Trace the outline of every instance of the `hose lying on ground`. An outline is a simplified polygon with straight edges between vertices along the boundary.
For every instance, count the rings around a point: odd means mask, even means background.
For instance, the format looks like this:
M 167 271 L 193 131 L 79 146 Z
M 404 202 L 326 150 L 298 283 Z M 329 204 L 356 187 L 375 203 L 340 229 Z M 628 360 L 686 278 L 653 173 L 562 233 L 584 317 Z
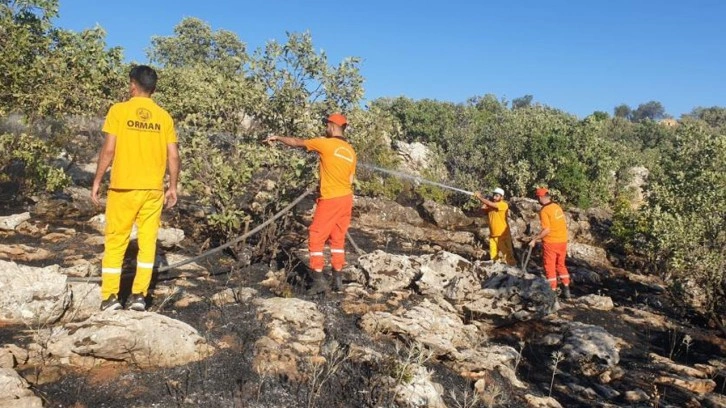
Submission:
M 248 232 L 224 244 L 209 250 L 197 256 L 169 265 L 160 267 L 157 272 L 163 272 L 183 266 L 224 250 L 255 234 L 260 231 L 268 225 L 281 217 L 288 212 L 307 196 L 315 190 L 314 188 L 309 188 L 288 205 L 270 218 L 264 222 Z M 87 277 L 83 278 L 77 277 L 68 277 L 67 282 L 85 282 L 89 283 L 94 282 L 101 283 L 101 277 Z M 136 273 L 126 273 L 121 276 L 130 276 Z M 357 250 L 359 249 L 354 244 Z

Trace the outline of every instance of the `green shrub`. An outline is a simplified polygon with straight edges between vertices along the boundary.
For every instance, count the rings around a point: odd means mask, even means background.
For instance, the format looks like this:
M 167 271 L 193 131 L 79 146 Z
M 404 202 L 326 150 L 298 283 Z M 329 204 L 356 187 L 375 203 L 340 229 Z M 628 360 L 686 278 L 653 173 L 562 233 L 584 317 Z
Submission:
M 52 161 L 60 151 L 50 143 L 26 133 L 15 134 L 6 133 L 0 135 L 0 151 L 9 152 L 0 158 L 0 181 L 10 182 L 18 184 L 22 192 L 44 191 L 51 192 L 62 189 L 70 183 L 70 178 L 63 170 L 52 165 Z
M 274 134 L 306 138 L 323 135 L 324 129 L 321 120 L 328 112 L 343 111 L 352 116 L 352 140 L 363 155 L 376 159 L 383 158 L 383 151 L 369 136 L 378 134 L 367 132 L 363 122 L 376 123 L 365 113 L 354 108 L 362 95 L 362 82 L 355 59 L 346 59 L 336 66 L 329 65 L 326 55 L 315 50 L 310 34 L 289 34 L 286 43 L 271 41 L 250 55 L 235 34 L 222 30 L 215 32 L 202 20 L 188 18 L 179 23 L 173 36 L 153 38 L 150 54 L 152 61 L 161 64 L 157 100 L 171 113 L 184 137 L 179 141 L 182 160 L 182 184 L 185 191 L 211 210 L 207 215 L 208 233 L 223 240 L 237 235 L 247 222 L 257 223 L 281 208 L 314 181 L 316 158 L 300 149 L 267 146 L 260 143 L 267 135 Z M 266 179 L 276 184 L 271 199 L 256 197 Z
M 628 241 L 633 251 L 646 256 L 654 272 L 658 273 L 669 283 L 676 294 L 675 298 L 695 304 L 693 288 L 702 292 L 703 298 L 697 308 L 702 312 L 713 314 L 723 313 L 726 302 L 726 208 L 726 174 L 723 170 L 726 166 L 726 134 L 716 132 L 703 122 L 686 120 L 679 126 L 674 135 L 672 148 L 664 150 L 660 170 L 652 173 L 645 191 L 647 198 L 646 205 L 641 210 L 618 219 L 616 232 Z

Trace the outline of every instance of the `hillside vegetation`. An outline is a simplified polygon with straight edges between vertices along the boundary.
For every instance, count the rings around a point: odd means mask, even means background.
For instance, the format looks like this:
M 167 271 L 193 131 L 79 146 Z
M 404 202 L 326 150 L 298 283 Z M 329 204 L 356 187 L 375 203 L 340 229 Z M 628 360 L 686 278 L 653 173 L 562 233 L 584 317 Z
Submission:
M 250 223 L 254 224 L 280 209 L 312 182 L 314 161 L 302 153 L 281 152 L 259 142 L 270 133 L 307 137 L 322 133 L 321 117 L 332 111 L 346 112 L 352 124 L 349 135 L 363 162 L 390 168 L 397 166 L 396 141 L 424 143 L 437 154 L 431 177 L 470 191 L 500 186 L 515 196 L 530 196 L 537 186 L 548 186 L 559 201 L 578 208 L 605 207 L 615 211 L 610 248 L 641 264 L 645 272 L 661 275 L 687 305 L 694 287 L 706 291 L 706 301 L 697 310 L 719 325 L 726 307 L 726 107 L 697 107 L 677 120 L 659 121 L 667 117 L 663 106 L 654 100 L 633 108 L 623 105 L 614 108 L 613 115 L 598 111 L 582 119 L 552 107 L 536 104 L 530 94 L 510 101 L 487 93 L 460 103 L 431 100 L 379 99 L 361 108 L 365 84 L 356 58 L 330 62 L 324 52 L 315 48 L 310 33 L 292 33 L 282 42 L 272 41 L 253 51 L 233 32 L 213 29 L 198 18 L 185 18 L 175 28 L 173 36 L 150 38 L 149 61 L 159 71 L 160 82 L 155 99 L 173 115 L 180 133 L 183 193 L 203 208 L 205 224 L 199 233 L 217 242 L 237 235 Z M 94 154 L 101 143 L 100 121 L 111 104 L 125 97 L 128 66 L 119 47 L 108 47 L 101 26 L 76 33 L 56 27 L 58 0 L 0 0 L 0 112 L 0 195 L 5 202 L 20 203 L 32 194 L 61 191 L 72 183 L 68 165 Z M 357 194 L 394 198 L 411 192 L 452 204 L 467 205 L 463 197 L 360 170 Z M 250 209 L 249 200 L 258 193 L 257 180 L 274 180 L 275 187 L 266 208 Z M 634 167 L 648 170 L 642 202 L 633 205 L 635 192 L 630 186 Z

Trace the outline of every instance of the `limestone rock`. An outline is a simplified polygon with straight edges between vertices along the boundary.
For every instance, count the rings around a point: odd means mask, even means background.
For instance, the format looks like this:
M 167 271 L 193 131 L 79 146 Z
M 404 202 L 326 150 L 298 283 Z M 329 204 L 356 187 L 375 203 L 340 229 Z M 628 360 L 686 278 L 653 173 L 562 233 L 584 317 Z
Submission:
M 591 294 L 580 297 L 575 300 L 576 303 L 584 305 L 590 308 L 595 309 L 606 311 L 612 310 L 615 307 L 611 298 L 607 296 L 602 296 Z
M 421 295 L 436 296 L 443 294 L 446 299 L 455 302 L 461 302 L 467 300 L 474 300 L 474 294 L 480 290 L 481 286 L 480 280 L 473 264 L 461 256 L 447 252 L 443 251 L 434 254 L 421 256 L 416 258 L 421 276 L 416 282 Z
M 26 266 L 0 260 L 0 318 L 13 323 L 23 323 L 33 325 L 41 325 L 55 322 L 61 317 L 71 303 L 71 294 L 66 281 L 66 276 L 59 273 L 58 264 L 42 268 Z
M 644 188 L 650 174 L 649 169 L 643 166 L 636 166 L 628 169 L 628 174 L 632 180 L 625 186 L 630 193 L 630 204 L 632 209 L 638 209 L 644 203 L 645 199 Z
M 620 358 L 619 351 L 622 340 L 612 335 L 600 326 L 590 325 L 572 321 L 569 325 L 563 339 L 564 345 L 562 349 L 567 360 L 582 371 L 585 376 L 596 376 L 616 366 L 619 362 Z
M 434 224 L 443 229 L 453 229 L 465 227 L 472 224 L 473 220 L 465 215 L 460 208 L 437 203 L 432 200 L 425 200 L 421 206 L 422 211 L 426 218 L 430 219 Z
M 100 262 L 92 262 L 88 260 L 84 259 L 79 259 L 72 262 L 74 265 L 66 268 L 61 268 L 59 272 L 65 275 L 73 277 L 85 277 L 100 276 Z
M 634 403 L 639 402 L 644 402 L 649 400 L 650 396 L 644 391 L 642 389 L 636 388 L 637 389 L 626 391 L 624 394 L 624 399 L 628 402 Z
M 535 396 L 530 394 L 526 394 L 525 399 L 527 403 L 529 408 L 562 408 L 562 405 L 555 399 L 551 397 L 545 397 Z
M 9 260 L 27 262 L 45 260 L 51 258 L 52 256 L 51 252 L 43 248 L 33 247 L 23 244 L 12 244 L 8 245 L 4 244 L 0 244 L 0 258 L 11 259 Z
M 672 373 L 674 373 L 683 376 L 701 378 L 706 378 L 712 375 L 705 370 L 700 369 L 678 364 L 666 357 L 654 353 L 650 353 L 648 355 L 652 362 Z
M 428 169 L 431 165 L 432 152 L 425 144 L 418 142 L 407 143 L 399 140 L 395 142 L 395 148 L 398 155 L 401 159 L 400 169 L 407 173 L 419 176 L 421 171 Z
M 1 364 L 0 367 L 13 368 L 19 365 L 25 364 L 29 360 L 30 356 L 29 352 L 25 349 L 13 344 L 5 344 L 0 350 L 0 355 L 4 356 L 3 359 L 5 364 L 11 364 L 7 366 Z
M 413 364 L 407 368 L 410 381 L 398 384 L 395 389 L 395 401 L 397 407 L 424 408 L 447 408 L 442 397 L 444 391 L 443 386 L 433 381 L 430 373 L 423 365 Z
M 425 222 L 414 208 L 403 206 L 392 200 L 381 198 L 355 197 L 354 208 L 354 212 L 358 217 L 358 222 L 365 225 L 374 226 L 378 226 L 382 228 L 394 226 L 398 223 L 403 223 L 415 226 L 421 226 Z
M 436 244 L 449 251 L 463 254 L 472 255 L 476 252 L 473 246 L 475 242 L 475 234 L 468 231 L 449 231 L 433 227 L 425 227 L 424 222 L 415 209 L 403 206 L 393 201 L 380 198 L 355 197 L 353 226 L 365 232 L 379 236 L 383 233 L 400 237 L 400 240 L 409 243 L 417 241 Z
M 379 292 L 390 292 L 408 287 L 411 283 L 418 272 L 418 265 L 410 257 L 403 255 L 397 255 L 389 254 L 380 250 L 359 257 L 359 264 L 368 277 L 368 285 L 375 290 Z
M 592 267 L 608 267 L 612 266 L 607 257 L 607 252 L 602 248 L 586 244 L 575 242 L 573 242 L 568 244 L 567 248 L 568 256 L 585 262 Z
M 155 313 L 118 310 L 97 313 L 85 321 L 74 323 L 69 323 L 54 329 L 48 343 L 47 349 L 50 355 L 63 361 L 78 356 L 85 356 L 107 360 L 122 361 L 143 367 L 172 367 L 203 359 L 212 354 L 214 350 L 197 331 L 186 323 Z
M 15 230 L 16 227 L 25 221 L 29 220 L 31 217 L 29 212 L 25 212 L 23 213 L 0 217 L 0 230 L 4 230 L 9 231 Z
M 302 369 L 303 363 L 320 357 L 320 347 L 326 336 L 324 330 L 324 315 L 318 311 L 315 303 L 293 298 L 271 298 L 267 299 L 257 299 L 254 303 L 258 306 L 257 315 L 258 320 L 264 321 L 268 333 L 255 342 L 253 366 L 255 371 L 261 375 L 281 375 L 295 381 L 303 379 Z
M 72 321 L 79 321 L 87 319 L 100 310 L 101 298 L 99 285 L 95 283 L 77 282 L 72 282 L 68 284 L 71 292 L 71 302 L 68 310 L 63 317 L 63 321 L 69 322 Z
M 15 358 L 12 353 L 8 349 L 4 348 L 0 348 L 0 368 L 14 368 L 16 364 Z
M 179 243 L 184 240 L 185 236 L 184 231 L 180 229 L 176 228 L 159 228 L 157 236 L 157 241 L 162 247 L 167 248 L 172 248 Z
M 463 305 L 463 309 L 468 319 L 487 321 L 497 325 L 504 325 L 543 317 L 553 313 L 558 309 L 555 295 L 545 280 L 540 277 L 523 272 L 519 269 L 501 264 L 494 264 L 487 269 L 491 275 L 484 283 L 484 288 L 479 291 L 477 295 L 478 299 Z
M 7 368 L 0 368 L 0 408 L 40 408 L 43 406 L 41 398 L 35 396 L 29 388 L 29 384 L 17 373 L 13 369 Z
M 476 379 L 483 378 L 491 378 L 489 372 L 494 371 L 498 372 L 501 376 L 509 381 L 509 385 L 518 388 L 526 388 L 527 386 L 517 378 L 514 369 L 517 359 L 520 358 L 519 353 L 514 348 L 507 346 L 492 344 L 468 349 L 455 353 L 450 356 L 451 360 L 447 365 L 464 377 Z
M 705 394 L 713 392 L 716 386 L 716 382 L 710 379 L 701 379 L 688 377 L 672 376 L 661 376 L 655 379 L 655 384 L 674 386 L 698 394 Z
M 214 304 L 219 306 L 227 304 L 238 303 L 244 303 L 249 301 L 257 295 L 257 290 L 252 288 L 242 287 L 240 288 L 229 288 L 217 293 L 213 295 L 211 299 Z
M 721 408 L 726 407 L 726 395 L 721 394 L 717 393 L 710 393 L 703 396 L 701 400 L 702 406 L 706 408 Z
M 468 348 L 479 341 L 481 337 L 476 326 L 465 324 L 457 314 L 445 310 L 440 306 L 433 303 L 425 298 L 421 303 L 408 310 L 402 310 L 395 313 L 381 312 L 368 312 L 360 319 L 359 324 L 362 329 L 372 335 L 387 333 L 394 334 L 407 339 L 411 342 L 420 343 L 433 351 L 435 355 L 454 354 L 458 352 L 457 348 Z

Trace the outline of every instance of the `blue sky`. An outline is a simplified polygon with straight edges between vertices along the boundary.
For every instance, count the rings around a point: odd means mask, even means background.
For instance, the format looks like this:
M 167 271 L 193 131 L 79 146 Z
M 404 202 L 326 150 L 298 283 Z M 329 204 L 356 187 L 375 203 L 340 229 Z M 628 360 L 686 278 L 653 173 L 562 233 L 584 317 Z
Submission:
M 671 1 L 635 0 L 446 1 L 312 1 L 290 0 L 244 1 L 140 0 L 110 1 L 88 0 L 60 0 L 60 15 L 55 24 L 77 31 L 99 25 L 106 30 L 108 46 L 122 46 L 127 59 L 145 63 L 151 36 L 168 36 L 184 17 L 197 17 L 209 23 L 214 30 L 225 29 L 234 32 L 253 50 L 272 38 L 284 42 L 287 32 L 311 32 L 316 49 L 324 50 L 333 64 L 348 56 L 362 57 L 361 73 L 365 78 L 366 99 L 401 96 L 463 102 L 469 97 L 491 93 L 509 100 L 530 93 L 535 100 L 582 117 L 598 109 L 612 113 L 613 107 L 624 102 L 633 107 L 653 99 L 661 102 L 669 114 L 677 117 L 697 106 L 726 106 L 726 0 Z

